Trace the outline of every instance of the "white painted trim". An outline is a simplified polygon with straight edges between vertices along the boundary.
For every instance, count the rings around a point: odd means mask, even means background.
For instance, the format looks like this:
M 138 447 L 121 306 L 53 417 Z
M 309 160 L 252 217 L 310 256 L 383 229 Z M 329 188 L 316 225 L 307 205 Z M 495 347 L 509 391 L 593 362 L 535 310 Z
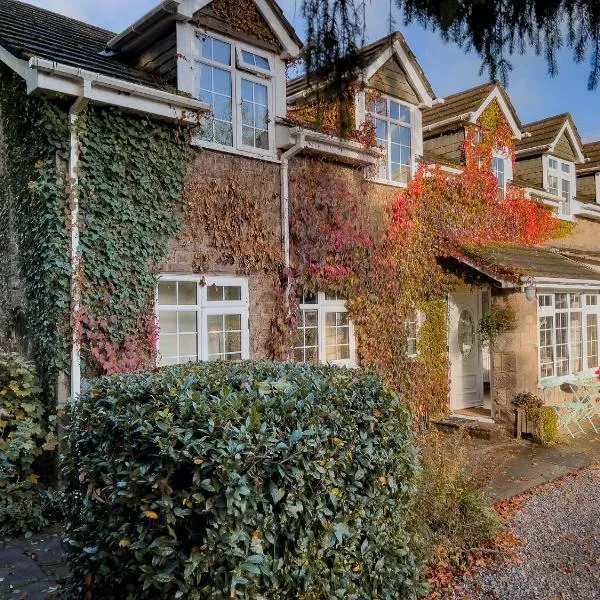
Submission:
M 272 154 L 269 155 L 256 153 L 234 147 L 218 144 L 203 140 L 198 137 L 193 137 L 190 143 L 193 147 L 210 150 L 243 157 L 258 160 L 279 164 L 281 161 Z
M 280 17 L 271 8 L 265 0 L 253 0 L 257 8 L 271 28 L 283 47 L 282 57 L 286 59 L 296 58 L 300 52 L 301 48 L 289 34 Z M 179 14 L 191 20 L 196 13 L 210 3 L 211 0 L 182 0 L 178 10 Z
M 565 122 L 547 151 L 551 154 L 553 153 L 559 140 L 566 131 L 571 139 L 572 145 L 576 152 L 577 158 L 577 162 L 581 164 L 585 163 L 585 157 L 583 153 L 583 150 L 577 140 L 577 138 L 569 120 L 565 118 Z
M 433 103 L 433 99 L 429 94 L 425 86 L 421 77 L 418 73 L 406 54 L 399 41 L 394 42 L 394 48 L 401 61 L 402 64 L 413 86 L 418 92 L 421 98 L 421 100 L 426 106 L 431 107 Z
M 456 122 L 458 123 L 466 121 L 471 122 L 473 117 L 474 112 L 469 112 L 456 116 L 450 117 L 434 123 L 424 126 L 423 129 L 424 132 L 430 131 L 439 127 Z
M 194 44 L 196 39 L 194 26 L 187 23 L 176 23 L 177 62 L 177 86 L 180 91 L 190 94 L 195 97 L 197 96 L 195 77 Z
M 522 133 L 513 117 L 507 104 L 498 87 L 496 85 L 488 96 L 480 106 L 478 110 L 473 113 L 471 120 L 475 124 L 479 118 L 488 106 L 493 100 L 496 100 L 500 106 L 513 132 L 515 138 L 518 140 L 522 140 Z
M 540 288 L 573 289 L 579 289 L 586 290 L 590 288 L 600 289 L 600 274 L 597 280 L 590 279 L 590 280 L 557 278 L 541 277 L 533 277 L 536 287 Z M 522 277 L 521 281 L 524 285 L 527 281 L 528 277 Z
M 236 57 L 236 64 L 238 69 L 252 74 L 256 76 L 261 76 L 265 78 L 272 79 L 274 75 L 274 68 L 272 54 L 261 51 L 249 45 L 241 43 L 236 43 L 235 51 Z M 249 64 L 243 60 L 242 51 L 245 51 L 265 59 L 269 65 L 269 69 L 266 69 Z
M 365 83 L 369 81 L 377 72 L 394 54 L 393 50 L 394 49 L 390 46 L 380 54 L 375 61 L 374 61 L 363 71 L 362 76 Z

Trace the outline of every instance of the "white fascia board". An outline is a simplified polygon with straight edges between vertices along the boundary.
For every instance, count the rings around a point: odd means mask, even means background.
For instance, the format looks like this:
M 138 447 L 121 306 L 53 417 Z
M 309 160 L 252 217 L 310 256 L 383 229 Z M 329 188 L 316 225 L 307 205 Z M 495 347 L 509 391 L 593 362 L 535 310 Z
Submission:
M 533 277 L 533 281 L 538 288 L 550 289 L 554 288 L 561 289 L 571 289 L 600 288 L 600 273 L 599 278 L 586 280 L 582 279 L 571 279 L 542 277 Z M 528 279 L 528 277 L 523 277 L 521 282 L 525 283 Z
M 522 133 L 514 119 L 508 106 L 498 87 L 496 85 L 491 93 L 487 97 L 478 110 L 473 113 L 472 122 L 476 123 L 479 118 L 488 106 L 493 100 L 496 100 L 500 106 L 513 132 L 515 139 L 520 140 L 522 139 Z
M 378 58 L 374 61 L 363 71 L 362 76 L 365 83 L 369 81 L 377 72 L 393 55 L 393 50 L 391 46 L 384 51 L 380 54 Z
M 394 44 L 394 49 L 413 86 L 418 92 L 421 101 L 425 106 L 430 107 L 433 105 L 433 99 L 429 94 L 423 82 L 421 77 L 406 54 L 399 41 L 395 41 Z
M 33 58 L 29 62 L 30 71 L 26 77 L 28 84 L 28 94 L 39 90 L 56 92 L 78 97 L 87 94 L 90 101 L 117 106 L 131 111 L 143 113 L 170 120 L 178 120 L 190 123 L 198 123 L 200 112 L 209 112 L 210 106 L 198 100 L 106 76 L 86 70 L 57 63 L 45 59 Z M 84 83 L 88 83 L 87 92 L 84 92 Z
M 424 132 L 433 130 L 440 127 L 457 122 L 466 122 L 464 121 L 472 122 L 473 117 L 474 113 L 473 112 L 463 113 L 463 114 L 450 117 L 437 122 L 432 123 L 423 127 Z
M 143 32 L 148 21 L 161 12 L 173 13 L 176 12 L 182 0 L 164 0 L 154 7 L 149 11 L 120 33 L 107 42 L 107 46 L 109 49 L 118 48 L 124 40 L 133 34 L 137 34 Z
M 292 38 L 283 24 L 280 18 L 272 9 L 265 0 L 253 0 L 259 12 L 261 13 L 284 48 L 282 58 L 289 59 L 295 58 L 299 55 L 301 48 Z M 191 20 L 197 12 L 209 4 L 211 0 L 182 0 L 177 12 L 186 18 Z
M 577 162 L 582 164 L 585 163 L 585 157 L 582 149 L 579 143 L 571 125 L 568 119 L 565 119 L 565 122 L 561 128 L 558 134 L 549 148 L 548 152 L 552 154 L 553 153 L 558 142 L 562 135 L 566 132 L 570 138 L 573 146 L 575 150 L 577 158 Z
M 574 216 L 581 217 L 585 217 L 591 219 L 600 220 L 600 205 L 598 204 L 583 203 L 575 199 L 571 200 L 572 208 L 572 212 Z

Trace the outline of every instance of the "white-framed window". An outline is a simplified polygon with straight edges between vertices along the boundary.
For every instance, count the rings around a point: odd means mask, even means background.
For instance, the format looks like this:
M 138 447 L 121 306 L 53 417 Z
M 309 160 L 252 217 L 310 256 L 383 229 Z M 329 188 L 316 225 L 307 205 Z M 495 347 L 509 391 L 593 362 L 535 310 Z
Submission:
M 299 308 L 299 319 L 294 350 L 294 362 L 318 363 L 317 362 L 351 366 L 356 365 L 356 354 L 353 324 L 349 318 L 345 299 L 339 296 L 320 292 L 303 294 Z
M 583 370 L 598 366 L 599 348 L 599 292 L 564 292 L 546 292 L 538 294 L 539 374 L 541 378 L 552 376 L 563 376 L 577 373 Z
M 408 357 L 413 358 L 417 357 L 419 352 L 418 350 L 419 332 L 424 320 L 424 315 L 421 310 L 413 310 L 406 320 L 406 353 Z
M 562 197 L 560 212 L 565 215 L 570 214 L 571 201 L 575 195 L 576 185 L 576 172 L 574 164 L 570 162 L 560 160 L 554 157 L 548 156 L 547 161 L 546 175 L 547 187 L 548 192 L 556 196 Z
M 160 366 L 186 363 L 190 362 L 219 360 L 236 361 L 249 358 L 249 304 L 248 283 L 246 278 L 222 276 L 218 277 L 184 276 L 165 275 L 160 277 L 156 297 L 156 302 L 159 331 L 158 353 Z
M 204 119 L 201 131 L 197 137 L 200 142 L 209 147 L 220 149 L 235 149 L 261 155 L 274 154 L 274 92 L 272 82 L 273 66 L 271 57 L 237 42 L 212 34 L 198 32 L 196 36 L 194 63 L 197 97 L 211 105 L 211 114 Z
M 414 165 L 413 130 L 413 122 L 411 106 L 386 96 L 380 96 L 370 99 L 366 94 L 366 117 L 374 124 L 378 145 L 384 149 L 385 158 L 380 167 L 378 179 L 405 185 L 412 179 Z
M 506 159 L 502 157 L 497 156 L 493 156 L 492 163 L 492 172 L 497 181 L 497 197 L 500 199 L 504 198 L 506 191 Z

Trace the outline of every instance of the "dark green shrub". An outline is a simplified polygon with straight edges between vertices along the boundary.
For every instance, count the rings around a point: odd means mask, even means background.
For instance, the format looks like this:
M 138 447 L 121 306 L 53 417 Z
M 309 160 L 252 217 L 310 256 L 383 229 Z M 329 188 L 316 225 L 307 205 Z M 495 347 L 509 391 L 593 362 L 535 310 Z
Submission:
M 515 397 L 511 403 L 517 408 L 528 409 L 536 409 L 542 407 L 544 404 L 544 400 L 538 396 L 532 393 L 528 392 L 519 392 Z
M 36 531 L 49 523 L 45 513 L 50 497 L 43 486 L 36 468 L 42 455 L 52 452 L 57 446 L 56 438 L 49 428 L 54 419 L 47 420 L 43 403 L 41 399 L 36 376 L 33 366 L 20 356 L 13 354 L 0 354 L 0 533 L 15 535 Z
M 74 574 L 71 594 L 79 598 L 77 584 L 93 580 L 93 598 L 196 598 L 411 599 L 419 587 L 419 565 L 410 549 L 407 518 L 418 467 L 409 411 L 374 374 L 331 367 L 259 362 L 234 364 L 208 363 L 100 379 L 91 385 L 72 408 L 68 455 L 63 473 L 72 502 L 67 529 L 69 562 Z

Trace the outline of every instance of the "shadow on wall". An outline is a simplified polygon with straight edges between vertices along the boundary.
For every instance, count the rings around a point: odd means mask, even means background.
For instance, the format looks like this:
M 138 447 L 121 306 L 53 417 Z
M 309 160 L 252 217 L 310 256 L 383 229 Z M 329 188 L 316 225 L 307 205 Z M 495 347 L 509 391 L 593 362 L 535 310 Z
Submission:
M 4 331 L 0 339 L 0 349 L 10 352 L 13 352 L 23 356 L 30 356 L 31 348 L 27 335 L 26 322 L 25 314 L 23 308 L 19 306 L 12 309 Z

